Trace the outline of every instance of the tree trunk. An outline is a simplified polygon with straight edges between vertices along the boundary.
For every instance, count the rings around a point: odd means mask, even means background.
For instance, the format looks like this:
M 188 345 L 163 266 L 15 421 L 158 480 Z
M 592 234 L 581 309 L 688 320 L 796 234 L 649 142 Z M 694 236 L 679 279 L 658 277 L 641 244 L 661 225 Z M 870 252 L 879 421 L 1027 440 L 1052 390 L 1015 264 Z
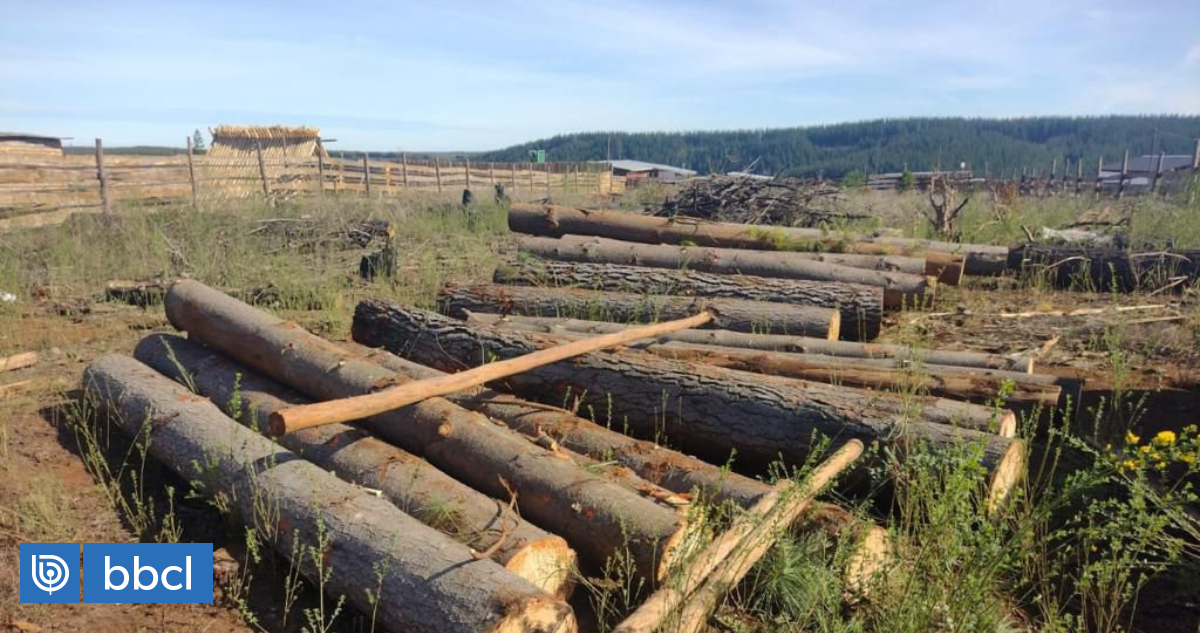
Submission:
M 840 239 L 820 229 L 773 226 L 761 226 L 707 221 L 679 216 L 668 218 L 649 216 L 615 210 L 585 210 L 553 205 L 514 204 L 509 208 L 508 219 L 510 230 L 533 235 L 558 238 L 566 235 L 591 236 L 631 242 L 756 250 L 808 251 L 876 256 L 903 256 L 914 261 L 924 260 L 920 269 L 911 262 L 905 262 L 903 272 L 930 275 L 949 285 L 958 285 L 963 272 L 963 259 L 952 254 L 935 251 L 925 252 L 862 242 L 857 238 Z
M 875 389 L 899 393 L 919 392 L 941 397 L 983 404 L 1002 399 L 1004 406 L 1025 411 L 1038 409 L 1053 410 L 1059 406 L 1062 389 L 1052 378 L 1005 372 L 1001 375 L 965 371 L 943 370 L 935 366 L 906 366 L 894 360 L 842 359 L 827 356 L 758 351 L 674 342 L 630 346 L 666 358 L 695 361 L 717 366 L 762 374 L 787 377 L 858 388 Z M 1013 390 L 1002 398 L 1000 394 L 1006 383 L 1012 384 Z
M 920 304 L 925 301 L 927 290 L 931 296 L 933 280 L 924 276 L 905 273 L 864 269 L 813 261 L 797 253 L 769 252 L 685 246 L 635 244 L 605 239 L 568 236 L 558 239 L 537 237 L 525 238 L 520 242 L 520 251 L 553 260 L 631 265 L 673 269 L 688 269 L 711 273 L 752 275 L 766 277 L 851 283 L 884 287 L 885 305 L 889 307 Z
M 538 526 L 566 538 L 588 563 L 600 567 L 615 552 L 629 552 L 643 578 L 659 580 L 677 553 L 673 547 L 690 534 L 681 517 L 670 510 L 585 471 L 478 414 L 464 410 L 441 398 L 434 398 L 362 421 L 366 428 L 409 451 L 422 456 L 439 469 L 482 492 L 498 498 L 508 497 L 505 481 L 517 492 L 520 514 Z M 408 381 L 399 375 L 350 354 L 327 341 L 194 281 L 179 281 L 170 288 L 164 305 L 170 322 L 193 338 L 315 399 L 335 399 L 357 395 Z
M 899 247 L 915 252 L 937 252 L 962 255 L 963 259 L 963 274 L 974 276 L 996 276 L 1005 272 L 1008 253 L 1007 247 L 981 244 L 965 244 L 961 243 L 877 235 L 869 238 L 870 243 L 885 246 Z
M 536 260 L 519 262 L 510 266 L 501 266 L 496 269 L 493 280 L 498 283 L 525 285 L 573 286 L 591 290 L 640 293 L 654 295 L 683 295 L 793 304 L 837 309 L 841 313 L 841 336 L 861 340 L 870 340 L 879 335 L 883 309 L 883 291 L 878 286 L 703 273 L 681 269 L 675 270 L 617 265 Z
M 575 554 L 562 538 L 543 531 L 505 509 L 505 504 L 479 493 L 438 470 L 420 458 L 384 442 L 359 429 L 345 424 L 332 424 L 290 433 L 277 440 L 287 449 L 350 482 L 381 491 L 384 497 L 411 516 L 480 552 L 487 551 L 513 573 L 553 595 L 567 597 L 573 585 Z M 310 400 L 203 346 L 174 335 L 155 334 L 144 338 L 135 348 L 134 357 L 171 379 L 187 384 L 247 426 L 263 432 L 270 413 Z
M 989 497 L 994 504 L 1005 496 L 1024 468 L 1022 442 L 978 430 L 953 426 L 949 422 L 977 424 L 988 408 L 929 397 L 903 398 L 797 380 L 760 375 L 631 353 L 600 352 L 547 366 L 502 381 L 505 389 L 523 397 L 558 404 L 574 401 L 590 417 L 626 428 L 634 435 L 661 440 L 665 438 L 714 463 L 727 463 L 734 455 L 744 463 L 765 465 L 780 457 L 794 464 L 803 460 L 814 437 L 879 441 L 902 449 L 910 440 L 946 448 L 977 441 L 983 448 L 983 466 L 993 473 Z M 529 335 L 504 334 L 463 324 L 437 314 L 401 308 L 368 299 L 357 306 L 352 335 L 360 343 L 385 349 L 444 371 L 455 371 L 494 359 L 523 355 L 553 342 Z M 1000 427 L 1013 424 L 1011 411 L 992 423 Z
M 1128 292 L 1139 289 L 1152 290 L 1166 286 L 1178 277 L 1193 279 L 1200 277 L 1200 250 L 1182 250 L 1158 252 L 1132 253 L 1121 249 L 1080 246 L 1058 246 L 1038 244 L 1026 244 L 1012 248 L 1008 256 L 1008 268 L 1016 270 L 1027 269 L 1034 274 L 1046 274 L 1052 286 L 1096 292 Z
M 730 299 L 715 299 L 674 296 L 656 296 L 565 288 L 547 288 L 482 284 L 460 286 L 448 284 L 439 292 L 439 304 L 444 312 L 452 316 L 464 317 L 469 312 L 483 311 L 508 312 L 531 316 L 548 316 L 569 315 L 592 316 L 620 323 L 640 322 L 644 323 L 685 318 L 706 310 L 713 314 L 712 326 L 736 331 L 802 334 L 836 340 L 840 331 L 840 312 L 830 308 Z
M 928 365 L 949 366 L 1029 373 L 1033 373 L 1033 360 L 1029 357 L 1018 359 L 975 352 L 919 349 L 889 344 L 869 344 L 784 335 L 751 334 L 721 330 L 694 330 L 680 330 L 655 340 L 773 351 L 823 355 L 844 358 L 871 359 L 894 359 L 907 363 L 918 362 Z M 488 326 L 500 330 L 559 335 L 577 334 L 588 335 L 617 331 L 628 326 L 617 323 L 571 319 L 478 313 L 471 313 L 468 318 L 471 323 Z
M 116 422 L 133 437 L 146 433 L 150 454 L 208 494 L 224 493 L 241 517 L 259 530 L 264 539 L 315 582 L 325 575 L 324 587 L 331 595 L 343 595 L 364 613 L 377 613 L 383 626 L 393 630 L 437 632 L 526 631 L 576 631 L 571 608 L 489 560 L 474 560 L 468 548 L 407 516 L 389 502 L 337 478 L 224 416 L 212 403 L 129 358 L 109 354 L 94 361 L 84 373 L 83 385 L 88 395 L 112 413 Z

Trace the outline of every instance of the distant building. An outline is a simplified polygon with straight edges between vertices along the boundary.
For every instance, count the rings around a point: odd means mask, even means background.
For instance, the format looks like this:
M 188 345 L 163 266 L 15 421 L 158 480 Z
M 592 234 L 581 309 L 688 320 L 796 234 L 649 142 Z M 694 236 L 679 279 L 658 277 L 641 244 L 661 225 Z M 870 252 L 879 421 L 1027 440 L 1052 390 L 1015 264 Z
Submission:
M 14 132 L 0 132 L 0 155 L 7 159 L 20 158 L 24 159 L 51 158 L 60 158 L 64 155 L 61 138 Z
M 670 183 L 678 182 L 696 176 L 698 172 L 684 168 L 633 160 L 615 160 L 610 162 L 613 175 L 624 177 L 627 186 L 634 186 L 641 181 L 648 180 Z

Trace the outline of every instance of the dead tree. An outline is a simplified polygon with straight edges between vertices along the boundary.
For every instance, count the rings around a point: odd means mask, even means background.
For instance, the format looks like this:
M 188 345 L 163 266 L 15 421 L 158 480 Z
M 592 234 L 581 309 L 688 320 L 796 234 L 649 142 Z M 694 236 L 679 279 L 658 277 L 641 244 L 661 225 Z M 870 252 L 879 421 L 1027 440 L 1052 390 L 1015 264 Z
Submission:
M 934 176 L 930 186 L 928 197 L 932 209 L 926 212 L 926 216 L 935 232 L 940 236 L 957 241 L 960 236 L 956 228 L 956 224 L 959 216 L 970 200 L 970 196 L 966 196 L 961 203 L 956 204 L 958 193 L 951 183 L 942 177 Z

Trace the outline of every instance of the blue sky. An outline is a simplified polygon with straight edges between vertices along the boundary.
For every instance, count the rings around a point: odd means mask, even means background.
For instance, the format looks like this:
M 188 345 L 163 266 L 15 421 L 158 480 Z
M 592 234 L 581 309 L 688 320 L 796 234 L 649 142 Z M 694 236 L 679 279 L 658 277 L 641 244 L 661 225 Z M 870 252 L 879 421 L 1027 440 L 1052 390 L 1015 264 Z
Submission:
M 489 149 L 569 131 L 761 128 L 921 115 L 1012 116 L 1049 114 L 1200 113 L 1200 0 L 1074 0 L 805 2 L 781 0 L 738 2 L 503 0 L 471 2 L 293 1 L 287 3 L 0 0 L 0 128 L 73 137 L 78 145 L 102 135 L 107 145 L 180 144 L 191 130 L 221 123 L 314 124 L 345 149 L 390 150 Z

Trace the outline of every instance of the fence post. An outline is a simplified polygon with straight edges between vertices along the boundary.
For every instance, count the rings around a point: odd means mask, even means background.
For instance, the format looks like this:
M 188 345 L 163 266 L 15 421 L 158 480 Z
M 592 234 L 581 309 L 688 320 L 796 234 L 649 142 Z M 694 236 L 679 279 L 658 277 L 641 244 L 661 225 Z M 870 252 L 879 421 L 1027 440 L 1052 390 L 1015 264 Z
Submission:
M 191 198 L 191 205 L 194 210 L 197 206 L 197 185 L 195 175 L 193 160 L 194 146 L 194 142 L 192 136 L 187 136 L 187 161 Z
M 1193 160 L 1192 165 L 1193 172 L 1200 172 L 1200 138 L 1197 138 L 1193 156 Z
M 1096 177 L 1095 178 L 1094 191 L 1098 196 L 1101 191 L 1102 187 L 1102 173 L 1104 169 L 1104 159 L 1102 153 L 1098 158 Z
M 390 161 L 384 161 L 384 184 L 385 188 L 383 193 L 388 194 L 391 192 L 392 184 L 392 169 Z
M 401 153 L 402 165 L 402 187 L 407 191 L 409 184 L 408 179 L 407 162 L 406 153 Z
M 440 162 L 437 156 L 435 154 L 434 158 L 435 174 L 437 190 L 440 194 L 442 191 L 442 182 L 440 168 Z
M 362 161 L 363 167 L 363 179 L 366 195 L 368 199 L 371 197 L 371 180 L 369 159 L 368 154 L 364 152 Z
M 1165 151 L 1161 151 L 1158 157 L 1155 171 L 1150 188 L 1150 193 L 1156 192 L 1163 172 L 1163 166 L 1165 158 Z
M 1128 174 L 1129 160 L 1129 148 L 1125 149 L 1120 181 L 1116 198 L 1121 199 L 1125 195 L 1126 182 Z
M 489 183 L 494 188 L 495 184 L 494 163 L 489 161 L 488 163 Z
M 269 199 L 270 195 L 264 159 L 262 149 L 261 142 L 256 140 L 255 143 L 257 160 L 258 164 L 263 193 L 265 198 Z
M 470 164 L 469 157 L 464 156 L 465 166 L 465 188 L 470 191 L 471 185 L 471 181 Z
M 1077 172 L 1076 177 L 1074 194 L 1077 198 L 1080 194 L 1081 195 L 1083 171 L 1082 166 L 1083 161 L 1081 156 L 1077 163 Z
M 95 157 L 97 169 L 97 177 L 99 184 L 99 189 L 101 200 L 101 204 L 103 213 L 107 214 L 111 213 L 111 204 L 109 195 L 107 175 L 105 171 L 102 139 L 96 137 L 95 142 Z
M 317 156 L 318 184 L 318 189 L 319 197 L 323 198 L 324 196 L 325 168 L 324 157 L 325 152 L 321 141 L 318 137 L 316 141 Z

